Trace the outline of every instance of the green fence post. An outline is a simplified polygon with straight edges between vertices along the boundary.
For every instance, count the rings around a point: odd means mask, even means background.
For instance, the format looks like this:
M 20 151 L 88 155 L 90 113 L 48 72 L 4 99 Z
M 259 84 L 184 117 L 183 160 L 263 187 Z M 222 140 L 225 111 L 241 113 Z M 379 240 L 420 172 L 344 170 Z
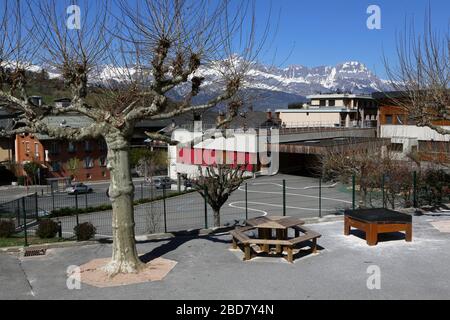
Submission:
M 35 210 L 36 220 L 40 219 L 39 218 L 38 201 L 38 194 L 36 191 L 35 196 Z
M 86 191 L 85 196 L 85 207 L 87 210 L 88 206 L 88 194 Z
M 55 201 L 54 192 L 53 183 L 50 184 L 51 189 L 52 203 L 53 212 L 55 209 Z
M 78 204 L 78 194 L 79 193 L 75 192 L 75 200 L 76 216 L 76 224 L 78 230 L 79 227 L 79 221 Z M 79 241 L 79 232 L 77 232 L 77 241 Z
M 141 201 L 144 197 L 144 193 L 143 182 L 141 182 Z
M 245 215 L 247 221 L 248 219 L 248 200 L 247 187 L 247 183 L 245 183 Z
M 384 209 L 386 207 L 385 194 L 385 175 L 383 172 L 382 177 L 381 185 L 382 191 L 382 205 Z
M 21 215 L 20 208 L 20 201 L 21 200 L 17 199 L 16 204 L 17 222 L 18 220 L 17 226 L 20 226 Z
M 356 185 L 356 181 L 355 174 L 353 174 L 352 177 L 352 209 L 355 210 L 355 205 L 356 195 L 355 191 Z
M 24 242 L 25 240 L 24 246 L 27 247 L 28 245 L 27 228 L 27 219 L 26 214 L 25 201 L 25 197 L 22 197 L 22 208 L 23 212 L 24 228 Z
M 321 190 L 322 186 L 322 177 L 320 177 L 319 180 L 319 218 L 323 217 L 322 216 L 321 209 L 321 200 L 322 194 Z
M 208 227 L 207 210 L 207 199 L 208 195 L 207 188 L 205 188 L 204 199 L 204 217 L 205 229 L 209 228 Z
M 415 170 L 413 173 L 413 204 L 414 208 L 417 208 L 417 173 Z
M 283 179 L 283 216 L 286 216 L 286 181 L 287 180 Z
M 164 222 L 164 228 L 166 234 L 167 232 L 167 224 L 166 207 L 166 197 L 165 184 L 163 187 L 163 206 Z

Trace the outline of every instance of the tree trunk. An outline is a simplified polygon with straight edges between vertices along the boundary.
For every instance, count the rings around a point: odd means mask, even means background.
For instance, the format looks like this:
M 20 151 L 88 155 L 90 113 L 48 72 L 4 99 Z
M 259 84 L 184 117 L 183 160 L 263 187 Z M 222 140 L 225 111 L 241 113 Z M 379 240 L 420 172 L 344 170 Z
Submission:
M 220 227 L 221 224 L 220 219 L 220 210 L 213 210 L 214 212 L 214 227 Z
M 110 181 L 109 194 L 112 204 L 112 221 L 113 247 L 112 258 L 109 264 L 104 267 L 104 270 L 111 276 L 121 273 L 138 273 L 144 264 L 139 260 L 135 242 L 135 232 L 134 211 L 133 202 L 134 186 L 131 177 L 131 173 L 129 159 L 129 141 L 124 137 L 118 134 L 105 137 L 108 147 L 108 167 L 110 171 Z

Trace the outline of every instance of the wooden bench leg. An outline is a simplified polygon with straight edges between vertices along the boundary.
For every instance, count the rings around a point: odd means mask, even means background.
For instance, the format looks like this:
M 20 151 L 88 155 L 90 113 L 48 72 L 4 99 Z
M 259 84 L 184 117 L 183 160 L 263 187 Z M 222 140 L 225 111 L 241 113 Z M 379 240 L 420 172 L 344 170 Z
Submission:
M 344 235 L 348 236 L 349 235 L 350 235 L 351 226 L 350 223 L 350 218 L 346 216 L 345 215 L 344 222 Z
M 378 234 L 377 225 L 373 223 L 369 223 L 366 229 L 366 241 L 369 246 L 373 246 L 377 244 L 378 240 Z
M 232 249 L 237 249 L 237 242 L 235 238 L 233 236 L 232 241 Z
M 286 258 L 288 262 L 293 263 L 293 250 L 291 246 L 286 246 L 285 249 L 287 252 L 287 256 Z
M 315 239 L 312 239 L 312 244 L 311 251 L 313 254 L 317 252 L 317 238 L 313 238 Z
M 283 230 L 277 229 L 276 231 L 276 235 L 278 240 L 282 240 L 283 238 Z M 278 244 L 276 246 L 276 252 L 277 254 L 281 254 L 282 252 L 282 246 Z
M 249 244 L 244 244 L 244 261 L 249 260 L 251 259 L 251 255 L 250 248 Z
M 412 240 L 412 223 L 408 223 L 406 226 L 405 240 L 408 242 L 411 242 Z
M 265 229 L 265 228 L 263 229 L 258 229 L 259 238 L 262 239 L 269 239 L 270 237 L 271 230 L 269 229 Z M 269 253 L 269 244 L 263 244 L 261 247 L 262 251 L 266 253 Z

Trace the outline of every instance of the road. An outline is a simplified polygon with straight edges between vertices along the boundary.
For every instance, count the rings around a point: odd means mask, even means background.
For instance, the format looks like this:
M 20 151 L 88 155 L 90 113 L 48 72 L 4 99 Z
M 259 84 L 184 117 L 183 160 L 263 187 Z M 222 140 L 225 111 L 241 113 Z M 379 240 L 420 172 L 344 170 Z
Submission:
M 0 204 L 5 204 L 6 207 L 8 202 L 12 202 L 27 195 L 31 195 L 37 192 L 38 196 L 38 210 L 50 212 L 55 209 L 70 207 L 73 208 L 77 207 L 81 208 L 90 207 L 96 207 L 101 205 L 110 204 L 110 200 L 107 196 L 106 192 L 109 186 L 109 182 L 85 183 L 92 188 L 93 192 L 88 194 L 70 195 L 64 192 L 54 192 L 52 195 L 50 188 L 47 186 L 32 186 L 28 188 L 19 186 L 2 186 L 0 190 Z M 135 199 L 150 198 L 158 197 L 163 195 L 163 190 L 157 190 L 152 186 L 145 184 L 143 178 L 133 179 L 135 190 Z M 166 190 L 167 195 L 168 194 L 176 191 Z M 34 204 L 29 206 L 34 208 Z

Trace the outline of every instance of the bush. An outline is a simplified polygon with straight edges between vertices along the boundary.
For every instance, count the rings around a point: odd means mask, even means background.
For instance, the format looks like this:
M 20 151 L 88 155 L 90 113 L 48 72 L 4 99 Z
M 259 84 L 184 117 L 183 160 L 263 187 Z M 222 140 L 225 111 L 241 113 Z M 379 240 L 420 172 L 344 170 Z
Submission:
M 23 186 L 25 185 L 25 181 L 26 177 L 24 176 L 19 176 L 17 179 L 17 181 L 18 185 Z
M 15 226 L 13 221 L 9 221 L 3 220 L 1 221 L 0 222 L 0 238 L 7 238 L 11 236 L 15 231 Z
M 94 237 L 96 233 L 96 229 L 92 224 L 88 222 L 84 222 L 74 227 L 74 231 L 79 241 L 86 241 Z
M 54 238 L 56 235 L 58 231 L 58 225 L 55 221 L 45 219 L 47 220 L 41 220 L 39 223 L 38 228 L 36 232 L 36 235 L 40 237 L 42 239 Z

